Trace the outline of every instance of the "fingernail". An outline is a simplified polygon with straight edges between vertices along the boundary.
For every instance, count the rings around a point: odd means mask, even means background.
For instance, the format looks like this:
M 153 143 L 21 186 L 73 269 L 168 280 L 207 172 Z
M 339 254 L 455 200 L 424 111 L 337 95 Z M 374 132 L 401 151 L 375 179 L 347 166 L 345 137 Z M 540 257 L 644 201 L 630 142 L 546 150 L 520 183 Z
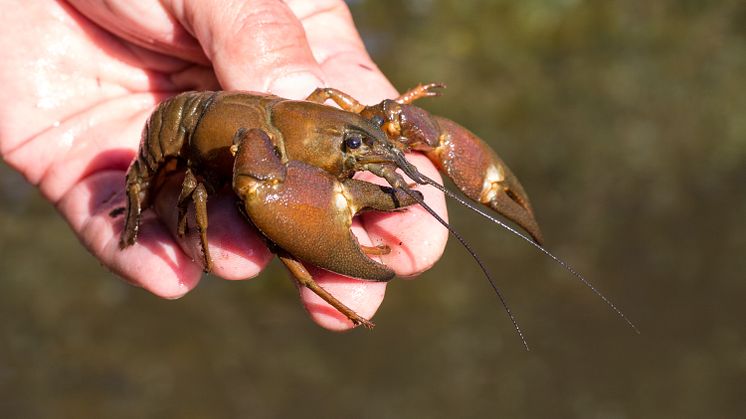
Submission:
M 270 84 L 267 90 L 271 93 L 284 98 L 293 99 L 304 99 L 318 87 L 324 86 L 323 81 L 319 78 L 311 73 L 303 71 L 303 72 L 290 73 L 276 79 Z

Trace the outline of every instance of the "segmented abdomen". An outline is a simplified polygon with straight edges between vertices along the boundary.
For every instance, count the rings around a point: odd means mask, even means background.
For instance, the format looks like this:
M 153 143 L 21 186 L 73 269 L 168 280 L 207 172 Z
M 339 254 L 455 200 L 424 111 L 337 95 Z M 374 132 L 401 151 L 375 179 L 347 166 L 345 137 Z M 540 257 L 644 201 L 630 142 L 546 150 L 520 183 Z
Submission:
M 166 160 L 180 156 L 185 157 L 183 151 L 203 115 L 210 107 L 218 93 L 209 91 L 201 92 L 186 92 L 173 97 L 161 103 L 148 119 L 143 131 L 139 151 L 138 160 L 145 164 L 151 173 L 155 173 Z

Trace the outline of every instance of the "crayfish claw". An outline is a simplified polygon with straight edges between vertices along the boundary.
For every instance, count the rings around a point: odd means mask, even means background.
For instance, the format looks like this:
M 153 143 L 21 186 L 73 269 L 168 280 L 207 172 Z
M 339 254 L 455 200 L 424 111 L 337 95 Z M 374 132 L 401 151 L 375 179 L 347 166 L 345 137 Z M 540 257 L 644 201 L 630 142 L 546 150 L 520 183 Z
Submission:
M 542 244 L 543 238 L 528 197 L 519 181 L 495 152 L 482 140 L 465 128 L 445 118 L 432 117 L 441 131 L 439 145 L 426 153 L 431 160 L 444 171 L 462 192 L 474 201 L 482 203 L 519 226 L 530 235 L 537 244 Z
M 233 189 L 243 202 L 247 215 L 262 234 L 279 247 L 294 257 L 324 269 L 344 275 L 374 281 L 389 281 L 395 273 L 384 265 L 366 256 L 350 229 L 354 215 L 364 209 L 395 209 L 408 202 L 404 196 L 392 193 L 391 189 L 352 179 L 339 180 L 322 169 L 295 159 L 283 164 L 275 153 L 270 138 L 260 130 L 250 130 L 239 144 L 234 164 Z
M 537 244 L 543 245 L 543 237 L 527 197 L 520 187 L 520 193 L 508 186 L 505 186 L 505 181 L 499 183 L 497 182 L 493 184 L 492 190 L 482 202 L 489 207 L 511 221 L 515 223 L 528 233 Z M 517 183 L 517 180 L 512 180 Z

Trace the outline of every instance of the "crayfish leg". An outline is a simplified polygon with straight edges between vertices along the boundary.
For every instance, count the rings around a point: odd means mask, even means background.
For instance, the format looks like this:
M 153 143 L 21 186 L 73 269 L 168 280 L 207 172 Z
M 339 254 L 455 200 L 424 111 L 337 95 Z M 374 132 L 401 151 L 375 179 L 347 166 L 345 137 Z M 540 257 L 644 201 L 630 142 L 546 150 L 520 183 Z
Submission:
M 313 277 L 303 265 L 303 264 L 285 252 L 281 252 L 277 254 L 279 258 L 289 271 L 298 284 L 306 287 L 332 306 L 335 309 L 344 315 L 356 325 L 362 325 L 369 329 L 375 327 L 373 322 L 361 316 L 341 302 L 317 283 Z
M 371 246 L 360 245 L 361 250 L 367 255 L 371 255 L 378 256 L 387 255 L 391 252 L 391 248 L 387 245 L 383 245 Z
M 178 211 L 177 234 L 179 237 L 183 237 L 188 229 L 187 218 L 187 212 L 189 203 L 193 193 L 197 186 L 198 182 L 190 168 L 186 168 L 185 175 L 182 185 L 182 189 L 178 198 L 177 205 Z
M 203 183 L 199 183 L 192 194 L 192 196 L 195 206 L 195 213 L 197 224 L 197 228 L 200 235 L 200 239 L 204 260 L 204 271 L 207 272 L 211 271 L 213 266 L 212 259 L 209 250 L 207 236 L 207 229 L 208 225 L 207 210 L 206 206 L 208 193 Z
M 207 214 L 207 201 L 208 193 L 204 183 L 198 181 L 190 168 L 187 168 L 177 204 L 178 210 L 177 235 L 180 237 L 184 236 L 188 228 L 187 219 L 187 212 L 190 199 L 194 202 L 197 227 L 200 237 L 201 246 L 204 259 L 204 271 L 208 272 L 212 270 L 213 265 L 209 250 L 207 236 L 208 219 Z
M 119 247 L 123 249 L 135 243 L 139 231 L 140 219 L 142 208 L 147 206 L 146 199 L 151 177 L 151 174 L 144 162 L 139 159 L 137 159 L 128 170 L 126 178 L 126 188 L 127 200 L 125 225 L 120 237 Z
M 365 106 L 351 96 L 337 89 L 331 88 L 316 88 L 305 100 L 322 104 L 328 100 L 332 100 L 341 108 L 346 111 L 358 113 L 365 109 Z
M 430 83 L 424 85 L 420 84 L 415 87 L 410 89 L 403 94 L 398 97 L 395 101 L 400 104 L 410 104 L 415 101 L 421 98 L 428 97 L 432 97 L 439 96 L 442 94 L 434 89 L 441 89 L 446 87 L 446 85 L 441 83 Z

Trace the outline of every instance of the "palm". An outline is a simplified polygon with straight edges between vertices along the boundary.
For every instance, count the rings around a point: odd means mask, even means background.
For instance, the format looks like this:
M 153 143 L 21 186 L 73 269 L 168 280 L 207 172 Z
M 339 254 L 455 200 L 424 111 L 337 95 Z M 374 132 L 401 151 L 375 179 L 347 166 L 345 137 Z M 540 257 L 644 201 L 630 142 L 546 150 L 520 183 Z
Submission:
M 124 173 L 136 153 L 144 121 L 159 101 L 180 91 L 192 89 L 242 88 L 259 90 L 267 87 L 265 79 L 247 83 L 239 78 L 233 79 L 229 70 L 211 66 L 194 40 L 176 37 L 172 44 L 159 44 L 155 50 L 174 51 L 174 55 L 143 48 L 96 26 L 65 3 L 39 1 L 7 9 L 0 38 L 12 43 L 5 53 L 6 59 L 0 78 L 4 87 L 0 104 L 1 125 L 0 142 L 4 159 L 24 174 L 60 211 L 88 249 L 114 272 L 160 296 L 174 298 L 183 295 L 196 285 L 201 275 L 199 243 L 194 236 L 178 239 L 174 233 L 176 214 L 174 202 L 178 190 L 175 184 L 160 194 L 155 205 L 158 216 L 151 210 L 145 213 L 137 244 L 123 251 L 117 247 L 124 220 L 110 216 L 112 210 L 124 205 L 123 185 Z M 215 263 L 214 274 L 229 279 L 249 278 L 258 274 L 271 256 L 251 228 L 237 213 L 231 195 L 222 195 L 210 198 L 209 211 L 211 222 L 209 230 L 210 249 Z M 410 248 L 413 238 L 433 229 L 432 221 L 420 221 L 417 226 L 401 227 L 421 215 L 415 210 L 393 216 L 374 215 L 353 227 L 361 243 L 403 241 L 385 261 L 401 275 L 411 275 L 426 269 L 441 253 L 443 239 L 433 241 L 432 248 Z M 365 317 L 370 317 L 380 303 L 385 284 L 358 281 L 325 272 L 316 272 L 319 283 Z M 336 313 L 331 312 L 311 294 L 303 290 L 303 299 L 317 321 L 330 328 L 346 328 L 349 324 Z M 307 95 L 307 86 L 290 82 L 282 86 L 286 92 L 297 97 Z M 369 91 L 350 91 L 365 100 L 382 93 L 369 87 Z M 341 88 L 354 84 L 347 80 L 340 80 Z M 441 200 L 436 196 L 430 199 L 442 208 Z M 148 27 L 152 23 L 140 20 L 139 24 Z M 432 171 L 432 166 L 425 164 L 425 171 Z

